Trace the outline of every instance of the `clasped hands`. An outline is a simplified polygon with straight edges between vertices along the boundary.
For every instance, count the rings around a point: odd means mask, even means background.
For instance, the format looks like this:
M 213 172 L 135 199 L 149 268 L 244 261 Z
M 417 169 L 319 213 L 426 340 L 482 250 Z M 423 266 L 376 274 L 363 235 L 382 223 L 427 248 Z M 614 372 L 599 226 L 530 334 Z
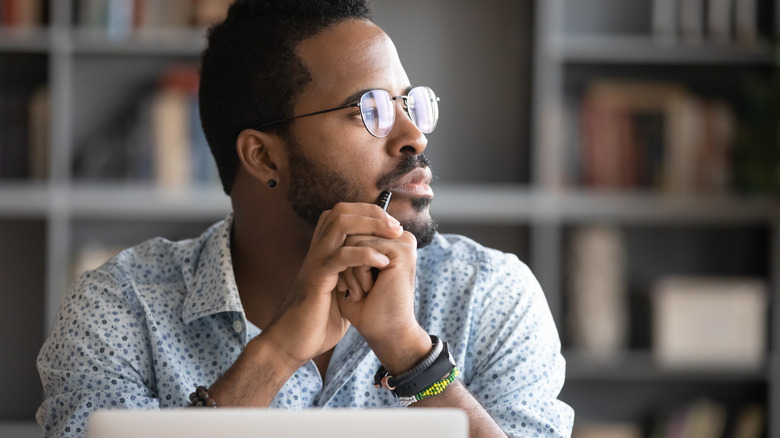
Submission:
M 386 367 L 397 362 L 399 367 L 410 360 L 406 356 L 430 349 L 430 339 L 417 322 L 414 313 L 414 300 L 417 242 L 412 234 L 404 230 L 399 222 L 376 205 L 361 203 L 341 203 L 322 214 L 314 232 L 310 248 L 290 291 L 263 335 L 277 339 L 276 345 L 292 362 L 301 364 L 333 348 L 344 335 L 350 324 L 354 326 Z M 375 281 L 371 271 L 373 267 L 380 272 Z

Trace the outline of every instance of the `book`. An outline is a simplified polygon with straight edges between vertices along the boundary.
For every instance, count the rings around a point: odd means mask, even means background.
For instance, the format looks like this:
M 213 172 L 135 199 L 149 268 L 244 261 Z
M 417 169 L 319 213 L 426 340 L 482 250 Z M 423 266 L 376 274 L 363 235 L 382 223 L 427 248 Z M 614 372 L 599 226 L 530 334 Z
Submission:
M 176 188 L 181 188 L 187 185 L 191 179 L 190 166 L 191 162 L 188 113 L 188 93 L 174 88 L 164 88 L 156 95 L 152 104 L 152 122 L 154 161 L 154 178 L 158 186 L 169 189 Z
M 622 235 L 619 229 L 607 226 L 589 226 L 574 230 L 569 241 L 567 260 L 567 276 L 568 330 L 573 346 L 593 359 L 600 360 L 610 360 L 623 351 L 627 342 L 628 312 L 626 271 L 625 262 L 626 258 Z
M 678 37 L 679 0 L 653 0 L 652 19 L 652 29 L 653 35 L 660 43 L 673 43 L 677 41 Z
M 106 34 L 108 38 L 118 40 L 125 39 L 131 35 L 133 29 L 134 15 L 133 17 L 134 7 L 133 0 L 106 0 L 106 20 L 105 24 Z
M 16 25 L 17 17 L 17 10 L 16 12 L 17 5 L 15 0 L 0 0 L 0 18 L 2 18 L 2 25 L 9 27 L 13 27 Z
M 199 79 L 197 68 L 186 66 L 172 69 L 161 75 L 159 88 L 152 100 L 151 118 L 153 139 L 152 146 L 154 165 L 154 179 L 159 186 L 169 188 L 180 188 L 188 185 L 214 182 L 216 168 L 211 157 L 209 148 L 201 128 L 197 103 L 197 94 Z
M 79 0 L 78 7 L 78 20 L 79 26 L 85 29 L 99 29 L 104 27 L 107 21 L 107 5 L 106 0 Z
M 189 103 L 188 107 L 189 113 L 188 122 L 189 132 L 188 130 L 191 148 L 191 184 L 199 186 L 218 186 L 220 182 L 217 167 L 204 133 L 201 126 L 198 100 L 196 94 L 191 94 L 189 98 Z
M 671 96 L 668 105 L 667 124 L 664 155 L 666 163 L 665 167 L 663 188 L 667 193 L 680 194 L 694 194 L 698 149 L 701 139 L 701 127 L 703 123 L 701 102 L 695 96 L 685 93 Z
M 735 2 L 735 16 L 734 21 L 735 41 L 742 45 L 751 47 L 756 45 L 758 41 L 758 7 L 757 0 L 739 0 Z
M 709 0 L 707 6 L 707 21 L 706 30 L 708 40 L 720 44 L 727 44 L 732 42 L 733 34 L 734 0 Z
M 758 369 L 764 364 L 766 340 L 767 302 L 767 285 L 759 279 L 744 278 L 690 277 L 669 277 L 659 281 L 652 289 L 653 309 L 653 355 L 659 366 L 664 368 L 709 369 Z
M 134 18 L 135 28 L 143 32 L 156 29 L 160 29 L 164 27 L 164 4 L 165 0 L 137 0 L 134 12 Z
M 662 186 L 664 174 L 664 132 L 665 118 L 663 113 L 659 111 L 638 111 L 633 113 L 630 122 L 633 126 L 633 131 L 635 146 L 639 155 L 637 159 L 638 171 L 636 188 L 656 188 Z
M 24 29 L 42 25 L 44 7 L 43 0 L 0 0 L 0 25 L 15 29 Z
M 705 4 L 705 0 L 680 0 L 679 23 L 681 42 L 696 44 L 703 42 L 704 38 Z
M 726 193 L 731 179 L 731 163 L 732 150 L 736 137 L 737 127 L 736 116 L 732 108 L 722 100 L 710 100 L 705 102 L 702 108 L 703 114 L 700 128 L 700 145 L 697 152 L 694 188 L 697 193 L 715 195 L 722 195 Z

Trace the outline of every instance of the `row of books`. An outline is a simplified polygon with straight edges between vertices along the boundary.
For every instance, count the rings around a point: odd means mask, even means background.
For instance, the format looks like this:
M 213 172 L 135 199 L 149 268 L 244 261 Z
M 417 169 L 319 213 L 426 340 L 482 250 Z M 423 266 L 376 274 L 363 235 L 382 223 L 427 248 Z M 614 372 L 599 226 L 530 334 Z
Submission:
M 769 289 L 765 280 L 759 278 L 731 276 L 704 276 L 668 274 L 651 282 L 649 292 L 651 348 L 654 361 L 661 370 L 758 370 L 766 364 Z M 627 252 L 624 234 L 619 227 L 605 225 L 580 226 L 572 231 L 567 242 L 567 297 L 566 327 L 571 347 L 587 356 L 600 361 L 617 361 L 629 347 L 628 339 L 632 329 L 642 330 L 629 323 L 630 310 L 627 271 Z
M 154 88 L 128 109 L 128 113 L 99 131 L 78 147 L 74 158 L 73 173 L 76 180 L 85 181 L 117 181 L 151 183 L 163 189 L 173 189 L 194 186 L 217 186 L 219 181 L 216 167 L 201 127 L 198 107 L 197 94 L 199 76 L 196 67 L 185 66 L 171 69 L 163 74 Z
M 591 83 L 585 91 L 580 104 L 572 106 L 571 125 L 580 131 L 573 135 L 567 151 L 570 178 L 583 186 L 602 189 L 649 189 L 676 194 L 721 194 L 729 190 L 732 148 L 736 137 L 737 121 L 733 109 L 724 101 L 702 98 L 693 94 L 677 83 L 633 81 L 629 80 L 603 80 Z
M 764 5 L 758 0 L 653 0 L 653 8 L 652 25 L 654 36 L 663 42 L 671 42 L 694 43 L 711 42 L 719 44 L 737 44 L 751 46 L 757 43 L 760 35 L 758 22 L 760 13 L 765 12 L 760 8 Z
M 222 19 L 226 13 L 231 0 L 78 0 L 77 23 L 82 28 L 99 30 L 104 32 L 111 37 L 124 38 L 136 31 L 151 31 L 165 29 L 176 29 L 194 27 L 206 27 Z
M 758 404 L 748 404 L 730 412 L 725 404 L 708 398 L 700 398 L 683 404 L 667 413 L 650 420 L 650 430 L 645 433 L 640 425 L 626 422 L 617 423 L 590 423 L 586 421 L 576 423 L 572 436 L 574 438 L 641 438 L 645 436 L 652 438 L 758 438 L 763 437 L 766 427 L 766 408 Z
M 0 0 L 0 26 L 5 28 L 16 29 L 37 27 L 42 25 L 47 14 L 48 2 L 43 0 Z
M 44 86 L 37 88 L 30 88 L 14 86 L 0 87 L 0 179 L 7 180 L 44 180 L 48 173 L 49 129 L 49 122 L 50 114 L 48 89 Z

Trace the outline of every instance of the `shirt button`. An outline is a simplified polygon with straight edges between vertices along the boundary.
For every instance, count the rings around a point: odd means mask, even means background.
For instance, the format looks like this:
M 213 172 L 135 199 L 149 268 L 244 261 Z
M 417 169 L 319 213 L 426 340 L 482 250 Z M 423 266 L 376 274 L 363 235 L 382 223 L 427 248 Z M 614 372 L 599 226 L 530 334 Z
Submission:
M 239 320 L 235 320 L 233 323 L 233 328 L 236 333 L 240 333 L 243 329 L 243 323 Z

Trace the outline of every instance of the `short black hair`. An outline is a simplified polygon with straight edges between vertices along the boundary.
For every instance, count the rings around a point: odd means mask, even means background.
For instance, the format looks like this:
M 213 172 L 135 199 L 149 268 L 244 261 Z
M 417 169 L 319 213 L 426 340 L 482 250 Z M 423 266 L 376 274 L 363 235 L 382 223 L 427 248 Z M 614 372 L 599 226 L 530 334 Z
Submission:
M 229 196 L 239 164 L 235 143 L 238 135 L 244 129 L 256 127 L 265 121 L 290 118 L 295 100 L 304 86 L 311 81 L 310 73 L 295 51 L 299 43 L 326 28 L 349 19 L 373 19 L 365 0 L 237 0 L 230 7 L 224 21 L 210 28 L 207 34 L 207 48 L 202 52 L 199 98 L 201 124 L 218 168 L 223 189 Z M 269 125 L 265 130 L 287 134 L 289 123 Z

